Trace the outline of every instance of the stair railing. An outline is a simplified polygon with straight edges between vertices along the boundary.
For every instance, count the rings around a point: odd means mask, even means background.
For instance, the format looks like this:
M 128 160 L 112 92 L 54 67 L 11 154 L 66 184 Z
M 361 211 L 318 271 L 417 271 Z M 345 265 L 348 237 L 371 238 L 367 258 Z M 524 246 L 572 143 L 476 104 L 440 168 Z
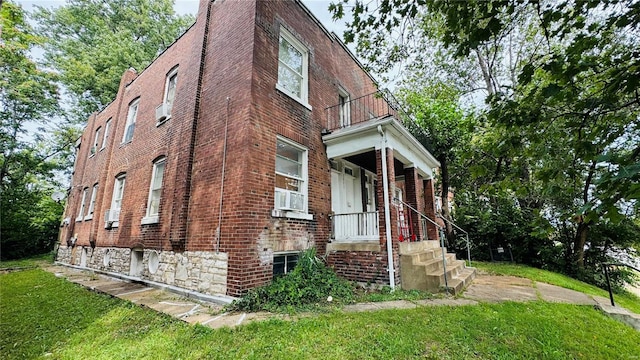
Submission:
M 399 203 L 405 206 L 417 214 L 421 217 L 434 225 L 438 230 L 442 231 L 443 229 L 439 224 L 408 204 L 396 197 L 393 198 L 394 203 Z M 440 242 L 442 254 L 443 270 L 445 285 L 445 291 L 449 292 L 448 291 L 447 267 L 446 266 L 446 256 L 444 243 L 444 239 L 441 235 Z
M 633 266 L 623 263 L 602 263 L 604 270 L 606 280 L 610 299 L 611 305 L 611 306 L 615 307 L 614 299 L 610 281 L 609 271 L 609 267 L 616 266 L 625 266 L 629 268 L 638 272 L 640 272 L 640 269 L 637 268 Z
M 447 223 L 451 225 L 453 227 L 465 234 L 466 239 L 466 243 L 468 260 L 468 266 L 472 267 L 471 266 L 470 244 L 469 236 L 468 232 L 461 228 L 451 221 L 447 219 L 440 214 L 436 215 Z

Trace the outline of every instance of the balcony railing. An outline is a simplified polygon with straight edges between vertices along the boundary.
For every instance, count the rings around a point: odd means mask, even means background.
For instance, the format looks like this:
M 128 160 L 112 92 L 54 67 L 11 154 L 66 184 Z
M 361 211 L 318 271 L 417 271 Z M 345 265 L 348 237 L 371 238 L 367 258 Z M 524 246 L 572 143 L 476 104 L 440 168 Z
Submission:
M 345 214 L 334 214 L 332 217 L 332 238 L 338 241 L 356 241 L 379 240 L 379 230 L 378 211 L 374 212 L 353 213 Z
M 325 109 L 327 116 L 327 129 L 331 131 L 365 122 L 371 120 L 388 116 L 392 116 L 398 119 L 398 113 L 402 110 L 396 99 L 387 91 L 379 91 L 345 101 L 344 100 L 339 104 L 329 107 Z

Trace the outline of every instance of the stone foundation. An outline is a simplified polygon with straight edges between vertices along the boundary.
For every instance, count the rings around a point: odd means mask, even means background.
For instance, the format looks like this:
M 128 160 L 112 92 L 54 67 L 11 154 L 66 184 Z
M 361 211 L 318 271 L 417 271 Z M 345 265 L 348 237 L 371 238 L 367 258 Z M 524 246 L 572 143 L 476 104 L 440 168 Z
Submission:
M 143 279 L 192 290 L 211 295 L 218 294 L 227 294 L 227 254 L 202 251 L 186 251 L 182 253 L 178 253 L 171 251 L 161 251 L 145 249 L 112 248 L 100 247 L 95 248 L 78 246 L 73 248 L 60 245 L 56 260 L 62 263 L 85 267 L 102 271 L 119 273 Z M 141 262 L 139 256 L 141 251 Z

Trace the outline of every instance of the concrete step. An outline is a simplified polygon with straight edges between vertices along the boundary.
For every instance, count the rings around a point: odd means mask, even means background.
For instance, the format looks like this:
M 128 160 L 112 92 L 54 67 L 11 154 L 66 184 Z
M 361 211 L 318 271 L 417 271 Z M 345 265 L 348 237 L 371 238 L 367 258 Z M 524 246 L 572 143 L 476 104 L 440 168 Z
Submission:
M 463 270 L 465 266 L 465 262 L 462 260 L 456 260 L 452 261 L 447 261 L 446 271 L 447 279 L 451 279 L 457 276 Z M 438 278 L 441 285 L 445 284 L 444 270 L 441 262 L 440 264 L 441 266 L 437 269 L 426 273 L 427 276 L 430 277 Z
M 449 291 L 455 295 L 459 293 L 471 284 L 476 275 L 477 271 L 475 268 L 470 267 L 466 267 L 460 271 L 457 276 L 453 277 L 448 283 L 449 287 Z
M 427 241 L 409 242 L 399 242 L 399 251 L 400 255 L 408 254 L 413 253 L 418 253 L 427 250 L 439 249 L 440 245 L 439 241 L 433 240 L 425 240 Z

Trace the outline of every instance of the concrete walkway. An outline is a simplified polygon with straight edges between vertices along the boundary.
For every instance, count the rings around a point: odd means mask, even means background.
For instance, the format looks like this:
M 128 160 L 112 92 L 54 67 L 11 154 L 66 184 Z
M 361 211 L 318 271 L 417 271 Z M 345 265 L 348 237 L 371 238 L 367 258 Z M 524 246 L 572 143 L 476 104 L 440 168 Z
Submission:
M 255 321 L 277 318 L 285 320 L 292 319 L 287 315 L 274 314 L 265 312 L 257 313 L 224 313 L 224 302 L 229 302 L 233 298 L 225 297 L 189 296 L 182 296 L 163 289 L 158 289 L 156 284 L 148 284 L 120 279 L 86 270 L 59 265 L 51 265 L 43 269 L 94 291 L 120 298 L 162 312 L 189 323 L 196 323 L 213 328 L 232 327 Z M 611 307 L 609 299 L 597 296 L 592 296 L 579 292 L 543 283 L 535 283 L 528 279 L 509 276 L 495 276 L 479 274 L 461 297 L 411 301 L 402 300 L 348 305 L 342 309 L 346 312 L 375 311 L 385 309 L 407 309 L 426 306 L 454 306 L 475 305 L 482 302 L 493 302 L 514 301 L 521 302 L 541 300 L 551 302 L 587 305 L 595 306 L 610 316 L 626 323 L 640 331 L 640 315 L 632 313 L 621 307 Z M 214 299 L 217 303 L 200 299 Z

